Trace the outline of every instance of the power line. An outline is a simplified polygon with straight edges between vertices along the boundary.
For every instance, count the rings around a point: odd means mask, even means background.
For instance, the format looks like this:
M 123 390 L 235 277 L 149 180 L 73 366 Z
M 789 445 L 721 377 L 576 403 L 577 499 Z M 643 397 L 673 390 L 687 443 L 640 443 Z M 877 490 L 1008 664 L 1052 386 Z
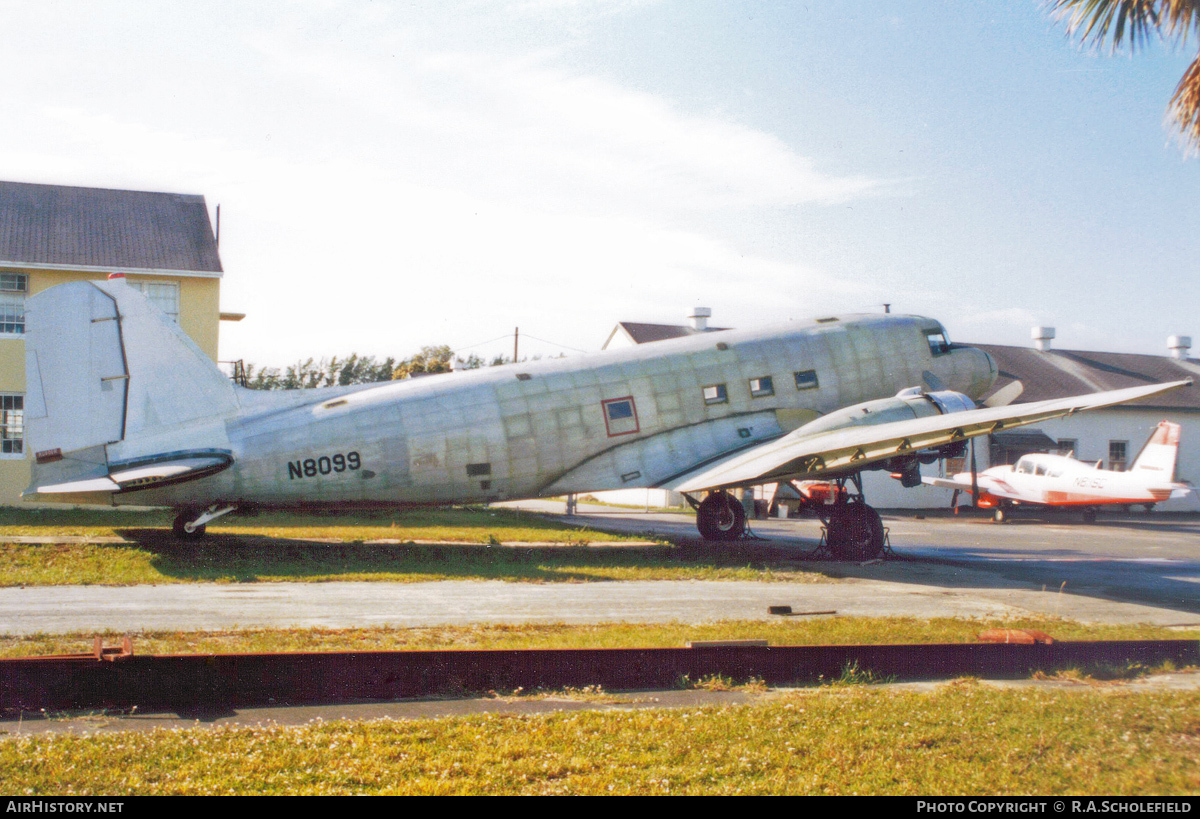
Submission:
M 582 353 L 587 353 L 588 351 L 562 344 L 539 338 L 528 333 L 525 333 L 526 337 L 554 346 Z

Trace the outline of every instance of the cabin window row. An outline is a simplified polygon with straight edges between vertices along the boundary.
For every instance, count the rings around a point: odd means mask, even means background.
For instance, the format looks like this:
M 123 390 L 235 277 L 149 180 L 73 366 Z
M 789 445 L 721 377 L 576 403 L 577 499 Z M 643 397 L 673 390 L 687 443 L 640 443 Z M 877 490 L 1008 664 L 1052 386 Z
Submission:
M 749 379 L 748 385 L 751 398 L 775 396 L 775 388 L 772 376 L 763 376 Z M 728 403 L 728 391 L 725 383 L 709 385 L 701 389 L 705 405 Z M 796 390 L 806 390 L 819 388 L 819 381 L 815 370 L 806 370 L 793 373 Z

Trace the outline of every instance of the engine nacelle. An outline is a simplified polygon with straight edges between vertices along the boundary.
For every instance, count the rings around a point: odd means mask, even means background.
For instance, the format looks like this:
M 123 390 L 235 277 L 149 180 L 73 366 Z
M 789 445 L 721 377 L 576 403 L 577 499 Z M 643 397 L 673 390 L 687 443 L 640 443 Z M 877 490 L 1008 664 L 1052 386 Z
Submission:
M 951 391 L 926 392 L 917 386 L 902 391 L 893 397 L 864 402 L 830 413 L 807 424 L 797 430 L 797 436 L 811 433 L 826 432 L 838 429 L 903 421 L 975 409 L 975 405 L 971 399 L 963 394 Z

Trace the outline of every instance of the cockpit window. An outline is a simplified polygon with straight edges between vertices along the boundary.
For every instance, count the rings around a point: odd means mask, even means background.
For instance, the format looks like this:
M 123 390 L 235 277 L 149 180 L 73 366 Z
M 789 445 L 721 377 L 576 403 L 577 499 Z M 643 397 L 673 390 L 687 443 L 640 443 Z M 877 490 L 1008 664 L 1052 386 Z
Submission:
M 939 328 L 924 331 L 929 347 L 930 351 L 933 356 L 939 356 L 950 352 L 950 346 L 944 330 Z

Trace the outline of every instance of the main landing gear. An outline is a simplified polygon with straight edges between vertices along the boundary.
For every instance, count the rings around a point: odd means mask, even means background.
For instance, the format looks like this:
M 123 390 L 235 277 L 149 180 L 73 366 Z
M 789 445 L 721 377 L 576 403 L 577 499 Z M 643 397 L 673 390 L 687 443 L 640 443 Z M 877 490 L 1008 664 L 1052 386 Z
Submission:
M 727 541 L 737 540 L 744 533 L 746 526 L 745 512 L 740 502 L 727 492 L 719 491 L 711 493 L 696 506 L 697 514 L 697 527 L 704 540 Z
M 205 532 L 207 523 L 235 510 L 235 505 L 216 503 L 203 510 L 192 508 L 185 509 L 179 512 L 173 523 L 172 530 L 177 538 L 183 540 L 194 540 L 203 536 Z
M 878 513 L 866 503 L 859 474 L 836 479 L 837 492 L 833 493 L 834 503 L 816 507 L 817 514 L 825 525 L 826 532 L 825 543 L 835 559 L 850 561 L 872 560 L 882 556 L 886 547 L 886 534 Z M 854 489 L 853 493 L 846 487 L 847 481 L 852 482 Z
M 878 513 L 864 501 L 860 477 L 856 474 L 831 481 L 837 489 L 827 493 L 832 502 L 810 505 L 825 526 L 825 544 L 835 559 L 851 561 L 871 560 L 882 556 L 886 547 L 886 534 Z M 728 492 L 714 491 L 698 504 L 692 501 L 697 513 L 697 527 L 703 539 L 717 541 L 731 541 L 742 537 L 746 529 L 746 517 L 741 503 Z M 847 481 L 853 484 L 853 492 L 847 486 Z

